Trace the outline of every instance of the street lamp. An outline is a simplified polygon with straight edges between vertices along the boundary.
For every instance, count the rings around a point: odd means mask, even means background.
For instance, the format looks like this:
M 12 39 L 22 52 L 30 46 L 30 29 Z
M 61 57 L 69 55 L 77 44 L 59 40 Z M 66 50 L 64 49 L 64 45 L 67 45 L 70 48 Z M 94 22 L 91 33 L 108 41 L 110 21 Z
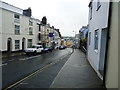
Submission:
M 73 33 L 74 31 L 76 36 L 76 31 L 73 30 Z

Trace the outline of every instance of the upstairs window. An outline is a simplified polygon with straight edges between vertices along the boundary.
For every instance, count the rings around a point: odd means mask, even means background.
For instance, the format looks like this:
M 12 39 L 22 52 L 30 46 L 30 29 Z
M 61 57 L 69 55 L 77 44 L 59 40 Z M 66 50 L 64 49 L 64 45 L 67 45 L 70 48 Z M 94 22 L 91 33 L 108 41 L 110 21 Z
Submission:
M 33 21 L 29 20 L 29 25 L 32 26 L 33 26 Z
M 20 26 L 19 25 L 15 25 L 15 34 L 18 35 L 20 34 Z
M 14 14 L 14 18 L 20 19 L 20 16 L 18 14 Z
M 97 3 L 97 12 L 101 6 L 100 0 L 98 0 Z
M 29 27 L 29 35 L 33 35 L 33 28 L 31 27 Z
M 89 45 L 91 45 L 91 32 L 89 32 Z
M 90 8 L 89 11 L 89 15 L 91 21 L 92 18 L 92 11 L 93 7 L 92 2 L 89 8 Z
M 98 50 L 98 36 L 99 38 L 98 31 L 100 30 L 96 29 L 98 30 L 95 30 L 94 35 L 94 49 L 97 50 Z
M 16 14 L 14 14 L 14 22 L 19 23 L 20 23 L 20 15 Z

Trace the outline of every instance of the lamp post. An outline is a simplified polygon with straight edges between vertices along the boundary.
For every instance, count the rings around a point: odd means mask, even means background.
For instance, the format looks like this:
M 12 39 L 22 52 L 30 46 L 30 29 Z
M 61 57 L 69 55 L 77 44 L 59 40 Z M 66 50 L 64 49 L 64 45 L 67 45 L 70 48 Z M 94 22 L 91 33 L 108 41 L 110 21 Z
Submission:
M 72 31 L 75 33 L 74 42 L 75 48 L 78 48 L 79 46 L 79 38 L 77 33 L 75 32 L 77 31 Z
M 73 30 L 74 33 L 75 31 L 75 37 L 76 35 L 76 31 Z

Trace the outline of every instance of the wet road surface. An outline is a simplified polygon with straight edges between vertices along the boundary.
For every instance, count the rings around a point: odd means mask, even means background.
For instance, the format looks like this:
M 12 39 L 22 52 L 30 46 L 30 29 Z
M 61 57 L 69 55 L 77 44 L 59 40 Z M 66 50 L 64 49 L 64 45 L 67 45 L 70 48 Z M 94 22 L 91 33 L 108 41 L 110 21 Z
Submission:
M 18 90 L 22 88 L 49 88 L 57 75 L 58 75 L 59 72 L 70 56 L 69 54 L 67 57 L 65 57 L 57 63 L 52 65 L 44 70 L 43 71 L 39 71 L 38 73 L 27 79 L 13 88 L 14 89 L 18 89 Z
M 30 57 L 22 55 L 24 56 L 22 56 L 11 58 L 6 59 L 8 60 L 4 59 L 6 60 L 3 59 L 2 74 L 3 77 L 2 80 L 3 78 L 2 83 L 3 81 L 2 85 L 4 89 L 5 88 L 18 81 L 29 75 L 33 72 L 40 68 L 41 68 L 59 59 L 60 58 L 64 57 L 63 56 L 71 53 L 72 49 L 67 49 L 63 50 L 57 50 L 51 53 L 48 53 L 34 56 L 30 56 Z M 58 64 L 59 69 L 54 73 L 56 73 L 53 78 L 55 77 L 61 67 L 60 68 Z M 50 85 L 46 85 L 47 88 Z M 62 65 L 64 64 L 59 64 Z M 44 72 L 43 75 L 44 77 Z M 65 57 L 67 58 L 69 57 Z M 64 59 L 66 60 L 68 59 Z M 49 73 L 48 71 L 47 73 Z

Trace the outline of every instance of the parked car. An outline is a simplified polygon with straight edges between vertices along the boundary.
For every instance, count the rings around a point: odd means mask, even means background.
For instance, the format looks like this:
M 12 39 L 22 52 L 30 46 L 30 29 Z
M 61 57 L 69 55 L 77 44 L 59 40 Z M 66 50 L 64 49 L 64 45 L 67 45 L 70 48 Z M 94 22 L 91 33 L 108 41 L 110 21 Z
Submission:
M 45 53 L 49 52 L 49 48 L 45 47 L 42 51 L 44 53 Z
M 30 48 L 27 48 L 25 51 L 26 54 L 34 54 L 41 53 L 43 49 L 42 45 L 34 45 Z
M 60 47 L 56 46 L 55 45 L 55 49 L 58 49 Z
M 65 45 L 60 45 L 62 46 L 59 46 L 60 51 L 61 50 L 66 48 Z
M 53 48 L 51 47 L 46 47 L 41 51 L 44 53 L 52 52 Z

